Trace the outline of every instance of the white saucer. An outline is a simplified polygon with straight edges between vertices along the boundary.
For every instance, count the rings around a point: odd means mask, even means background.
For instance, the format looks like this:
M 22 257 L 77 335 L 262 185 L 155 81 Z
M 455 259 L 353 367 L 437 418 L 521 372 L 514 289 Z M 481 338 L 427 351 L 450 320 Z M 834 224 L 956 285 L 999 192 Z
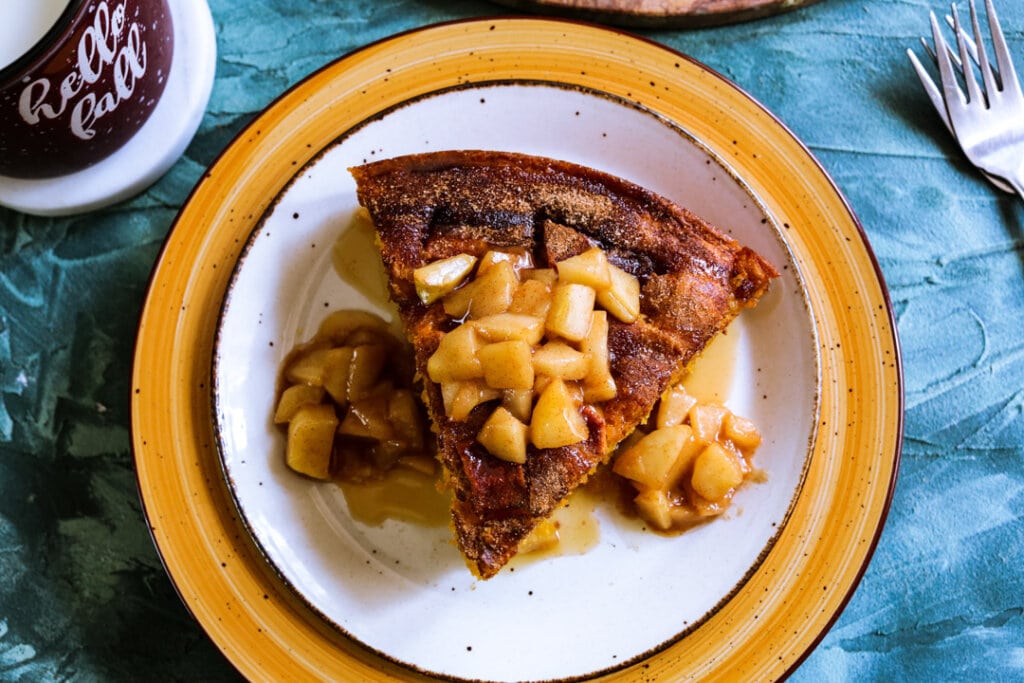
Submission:
M 198 129 L 212 90 L 216 63 L 216 43 L 213 20 L 208 4 L 202 0 L 168 0 L 175 33 L 174 53 L 165 89 L 151 116 L 135 136 L 110 156 L 90 167 L 69 175 L 45 179 L 19 179 L 0 176 L 0 204 L 30 214 L 53 216 L 81 213 L 119 202 L 141 192 L 165 173 L 180 157 Z

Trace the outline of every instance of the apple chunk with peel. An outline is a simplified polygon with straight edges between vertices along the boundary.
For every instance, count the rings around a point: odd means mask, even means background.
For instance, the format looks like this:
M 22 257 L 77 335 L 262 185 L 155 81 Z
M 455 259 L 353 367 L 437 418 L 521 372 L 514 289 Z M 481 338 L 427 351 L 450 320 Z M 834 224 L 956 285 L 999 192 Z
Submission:
M 472 271 L 477 259 L 471 255 L 465 253 L 435 261 L 414 270 L 413 277 L 415 288 L 419 299 L 425 304 L 430 304 L 444 296 L 457 287 Z

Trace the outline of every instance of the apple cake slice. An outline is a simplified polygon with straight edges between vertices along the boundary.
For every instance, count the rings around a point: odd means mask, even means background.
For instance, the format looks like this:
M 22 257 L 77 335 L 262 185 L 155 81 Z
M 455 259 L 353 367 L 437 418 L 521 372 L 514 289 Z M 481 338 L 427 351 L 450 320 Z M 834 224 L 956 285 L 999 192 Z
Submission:
M 456 541 L 471 570 L 482 578 L 492 577 L 515 555 L 521 541 L 565 500 L 649 414 L 663 392 L 681 377 L 691 360 L 745 308 L 753 306 L 777 273 L 766 260 L 671 201 L 620 178 L 563 161 L 504 152 L 448 151 L 397 157 L 352 168 L 360 201 L 374 223 L 392 295 L 413 348 L 452 501 L 452 518 Z

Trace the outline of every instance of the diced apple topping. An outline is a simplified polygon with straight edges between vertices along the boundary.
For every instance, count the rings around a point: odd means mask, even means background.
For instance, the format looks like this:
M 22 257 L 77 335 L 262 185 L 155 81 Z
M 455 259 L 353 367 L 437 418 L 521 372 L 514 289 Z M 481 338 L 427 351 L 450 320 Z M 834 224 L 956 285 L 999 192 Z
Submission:
M 362 311 L 339 311 L 326 318 L 314 338 L 294 350 L 284 364 L 282 387 L 273 420 L 287 429 L 286 464 L 295 471 L 317 479 L 339 478 L 350 482 L 380 477 L 393 467 L 430 459 L 432 446 L 425 438 L 425 415 L 412 389 L 414 372 L 410 353 L 401 351 L 403 343 L 391 334 L 386 323 L 374 314 Z M 457 334 L 448 344 L 456 347 L 452 353 L 458 357 L 460 340 Z M 488 388 L 488 401 L 501 393 Z M 476 373 L 482 378 L 482 370 L 477 366 Z
M 535 279 L 529 279 L 523 281 L 516 290 L 509 308 L 510 313 L 523 314 L 545 319 L 549 310 L 551 301 L 551 286 L 546 282 Z
M 502 394 L 501 390 L 490 387 L 481 379 L 475 379 L 458 382 L 442 383 L 441 387 L 446 413 L 452 419 L 458 421 L 464 421 L 476 406 L 500 398 Z
M 500 399 L 500 409 L 528 428 L 528 440 L 535 448 L 551 448 L 577 443 L 589 437 L 588 427 L 579 410 L 583 402 L 598 404 L 616 397 L 618 391 L 610 370 L 608 314 L 630 324 L 640 316 L 640 283 L 634 276 L 610 263 L 604 251 L 595 247 L 545 268 L 534 268 L 528 252 L 491 250 L 475 261 L 475 273 L 460 270 L 473 256 L 462 254 L 426 264 L 417 270 L 432 286 L 417 287 L 425 304 L 439 301 L 445 313 L 459 323 L 443 337 L 427 364 L 427 378 L 440 384 L 447 417 L 462 421 L 479 405 Z M 491 437 L 478 439 L 492 454 L 513 462 L 519 461 L 494 452 L 487 444 L 496 442 Z
M 514 269 L 518 272 L 522 269 L 532 267 L 532 259 L 526 250 L 519 250 L 511 252 L 492 250 L 487 252 L 480 260 L 477 270 L 478 276 L 487 271 L 490 267 L 499 262 L 506 261 L 512 265 Z
M 727 450 L 721 443 L 713 442 L 704 448 L 694 463 L 691 484 L 695 492 L 707 500 L 714 501 L 720 500 L 737 487 L 743 481 L 743 473 L 736 454 Z
M 683 528 L 723 512 L 728 508 L 735 492 L 752 473 L 751 459 L 762 438 L 752 421 L 734 414 L 726 406 L 710 403 L 700 403 L 680 384 L 668 389 L 662 396 L 656 411 L 655 428 L 645 434 L 638 431 L 622 446 L 613 463 L 613 471 L 629 480 L 637 492 L 633 502 L 637 512 L 653 528 L 664 531 Z
M 646 488 L 657 489 L 667 489 L 674 484 L 684 470 L 692 464 L 692 459 L 700 449 L 688 425 L 676 425 L 657 429 L 645 435 L 631 447 L 617 457 L 613 468 L 614 472 L 629 479 Z
M 593 403 L 609 400 L 617 394 L 617 390 L 614 379 L 610 372 L 610 359 L 607 341 L 608 335 L 608 327 L 607 316 L 604 311 L 593 311 L 589 331 L 580 346 L 582 352 L 589 356 L 590 362 L 587 375 L 583 380 L 584 400 Z
M 286 463 L 292 469 L 298 472 L 317 479 L 328 479 L 330 475 L 331 459 L 334 436 L 339 422 L 332 405 L 317 403 L 302 405 L 288 421 L 288 436 L 286 448 Z
M 661 428 L 682 424 L 687 418 L 690 411 L 697 403 L 697 398 L 689 394 L 681 384 L 672 387 L 662 395 L 656 414 L 656 427 Z
M 299 384 L 290 386 L 282 392 L 274 416 L 275 424 L 287 424 L 303 405 L 320 403 L 324 395 L 323 387 Z

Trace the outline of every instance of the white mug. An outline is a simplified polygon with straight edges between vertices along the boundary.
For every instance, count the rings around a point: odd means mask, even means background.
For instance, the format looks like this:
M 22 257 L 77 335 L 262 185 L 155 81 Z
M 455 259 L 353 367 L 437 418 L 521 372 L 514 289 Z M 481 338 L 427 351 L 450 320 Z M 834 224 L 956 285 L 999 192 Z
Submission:
M 99 208 L 135 195 L 163 175 L 182 155 L 199 126 L 212 90 L 216 61 L 216 40 L 212 16 L 206 0 L 0 0 L 0 173 L 0 205 L 39 215 L 65 215 Z

